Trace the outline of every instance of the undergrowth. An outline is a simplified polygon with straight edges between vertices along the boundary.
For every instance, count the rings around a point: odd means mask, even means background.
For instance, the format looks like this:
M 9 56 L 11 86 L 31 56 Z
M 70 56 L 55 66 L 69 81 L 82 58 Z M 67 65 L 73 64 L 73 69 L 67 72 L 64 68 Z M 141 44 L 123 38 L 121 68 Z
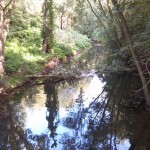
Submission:
M 53 52 L 46 54 L 41 51 L 41 45 L 42 41 L 40 32 L 41 31 L 36 28 L 29 28 L 31 29 L 16 32 L 14 33 L 12 32 L 8 35 L 8 39 L 6 43 L 6 68 L 7 74 L 19 73 L 26 74 L 35 74 L 39 72 L 43 69 L 45 63 L 50 59 L 54 57 L 63 58 L 70 55 L 76 55 L 77 52 L 84 49 L 85 48 L 90 46 L 90 41 L 86 36 L 82 35 L 75 31 L 56 30 L 55 39 L 56 41 L 54 45 Z
M 87 47 L 90 47 L 90 41 L 86 36 L 82 35 L 75 31 L 68 31 L 57 29 L 55 35 L 55 42 L 54 47 L 51 53 L 47 54 L 43 53 L 41 50 L 41 45 L 42 41 L 41 37 L 41 33 L 39 28 L 33 28 L 35 27 L 25 30 L 17 31 L 9 33 L 5 48 L 6 64 L 6 69 L 7 75 L 12 76 L 13 76 L 11 81 L 11 78 L 10 81 L 15 83 L 16 78 L 14 77 L 20 75 L 20 76 L 25 75 L 32 74 L 36 74 L 42 71 L 47 61 L 53 58 L 54 57 L 62 58 L 63 59 L 70 55 L 74 56 L 78 53 L 77 52 L 82 50 Z

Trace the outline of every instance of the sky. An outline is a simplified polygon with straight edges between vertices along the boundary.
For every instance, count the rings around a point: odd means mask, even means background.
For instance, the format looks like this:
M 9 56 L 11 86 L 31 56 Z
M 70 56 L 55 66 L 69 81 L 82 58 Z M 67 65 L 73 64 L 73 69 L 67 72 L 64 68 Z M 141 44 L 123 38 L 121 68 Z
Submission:
M 38 12 L 41 12 L 41 7 L 44 0 L 31 0 L 34 5 L 33 7 L 35 7 L 33 9 Z M 58 3 L 58 5 L 62 4 L 65 0 L 54 0 L 54 4 L 55 2 L 57 6 Z M 29 0 L 27 0 L 27 1 L 28 1 Z

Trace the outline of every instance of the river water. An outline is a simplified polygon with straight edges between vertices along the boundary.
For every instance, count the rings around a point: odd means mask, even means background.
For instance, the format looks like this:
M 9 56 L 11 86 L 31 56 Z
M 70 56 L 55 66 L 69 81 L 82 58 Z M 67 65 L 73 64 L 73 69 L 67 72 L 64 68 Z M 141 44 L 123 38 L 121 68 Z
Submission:
M 86 78 L 70 81 L 63 81 L 52 85 L 48 80 L 40 84 L 30 85 L 16 91 L 2 101 L 0 105 L 0 150 L 135 150 L 150 150 L 150 116 L 142 109 L 141 105 L 142 101 L 138 95 L 138 97 L 128 96 L 129 84 L 133 78 L 129 75 L 125 75 L 114 77 L 113 75 L 113 80 L 104 80 L 100 75 L 95 68 L 90 66 L 96 66 L 96 62 L 92 56 L 90 63 L 85 66 L 86 60 L 82 66 L 82 73 L 87 74 Z M 130 85 L 132 89 L 134 89 L 133 85 Z

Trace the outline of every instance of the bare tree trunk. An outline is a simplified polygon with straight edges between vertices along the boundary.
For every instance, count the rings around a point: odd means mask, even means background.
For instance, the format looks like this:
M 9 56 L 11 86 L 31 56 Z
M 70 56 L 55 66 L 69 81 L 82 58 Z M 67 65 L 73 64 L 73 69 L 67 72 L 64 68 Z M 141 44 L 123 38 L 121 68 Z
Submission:
M 3 76 L 5 75 L 5 66 L 4 68 L 5 64 L 4 51 L 4 12 L 3 8 L 5 7 L 5 4 L 3 0 L 1 0 L 0 3 L 0 75 Z
M 63 25 L 64 21 L 63 18 L 66 12 L 67 12 L 67 8 L 64 7 L 66 6 L 61 6 L 60 11 L 61 9 L 60 22 L 60 27 L 62 31 L 63 29 Z
M 133 44 L 134 44 L 133 40 L 129 32 L 128 28 L 124 15 L 121 11 L 117 11 L 119 17 L 121 21 L 122 27 L 123 25 L 123 30 L 127 40 L 128 40 L 128 41 L 130 48 L 131 53 L 137 68 L 142 82 L 144 94 L 146 99 L 147 105 L 149 105 L 150 107 L 150 92 L 148 88 L 146 79 L 144 75 L 144 72 L 140 63 L 140 61 L 139 61 L 135 51 L 134 50 Z M 118 4 L 116 0 L 112 0 L 112 2 L 115 8 L 116 8 Z
M 48 52 L 51 51 L 54 45 L 54 32 L 53 34 L 54 28 L 54 13 L 53 0 L 50 0 L 49 3 L 49 30 L 48 34 L 50 35 L 49 38 L 49 44 L 50 42 L 48 49 L 49 47 Z
M 3 12 L 4 11 L 0 10 L 0 75 L 3 76 L 5 75 L 5 64 L 4 49 L 4 25 L 3 16 Z
M 10 20 L 11 19 L 15 4 L 15 0 L 11 0 L 6 4 L 7 3 L 3 0 L 0 0 L 0 75 L 3 76 L 6 74 L 5 69 L 5 60 L 4 51 L 5 43 L 8 31 L 9 30 Z

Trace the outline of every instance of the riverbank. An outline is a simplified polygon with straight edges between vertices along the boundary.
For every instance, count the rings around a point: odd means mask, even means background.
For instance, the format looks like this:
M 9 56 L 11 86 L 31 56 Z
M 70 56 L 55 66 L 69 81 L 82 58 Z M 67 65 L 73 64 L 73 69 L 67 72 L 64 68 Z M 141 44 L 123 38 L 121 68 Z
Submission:
M 6 96 L 13 92 L 14 90 L 22 87 L 25 86 L 25 85 L 33 82 L 32 77 L 28 77 L 28 74 L 17 73 L 18 74 L 14 74 L 10 76 L 7 76 L 1 81 L 0 86 L 1 86 L 0 89 L 0 96 Z M 50 74 L 50 72 L 56 68 L 60 63 L 60 62 L 63 63 L 63 60 L 62 59 L 54 58 L 53 59 L 48 61 L 43 69 L 40 73 L 31 75 L 29 76 L 40 75 L 46 75 Z M 69 59 L 68 60 L 69 62 Z
M 0 80 L 0 95 L 7 95 L 13 91 L 13 90 L 30 82 L 29 76 L 28 78 L 27 75 L 40 75 L 38 74 L 46 75 L 48 74 L 58 66 L 58 65 L 63 63 L 67 61 L 73 57 L 78 57 L 78 54 L 83 53 L 86 49 L 91 47 L 91 40 L 87 38 L 87 36 L 81 34 L 75 31 L 71 30 L 63 30 L 57 29 L 55 34 L 56 38 L 56 41 L 53 48 L 50 53 L 43 53 L 41 49 L 41 44 L 42 38 L 40 34 L 40 30 L 38 30 L 38 33 L 36 29 L 31 30 L 30 28 L 30 32 L 34 35 L 32 40 L 29 40 L 30 36 L 28 34 L 28 38 L 17 36 L 20 32 L 20 31 L 16 32 L 17 35 L 16 35 L 12 37 L 11 32 L 8 36 L 8 38 L 6 42 L 5 52 L 6 62 L 5 69 L 6 67 L 6 76 Z
M 71 80 L 78 78 L 78 77 L 68 75 L 68 77 L 62 77 L 64 76 L 60 73 L 59 75 L 58 73 L 56 74 L 57 71 L 56 68 L 61 65 L 61 67 L 66 63 L 70 63 L 77 58 L 79 58 L 82 54 L 82 53 L 88 49 L 90 49 L 90 47 L 87 48 L 83 50 L 83 49 L 79 51 L 75 54 L 74 55 L 72 54 L 68 55 L 63 58 L 54 57 L 48 60 L 43 67 L 39 73 L 36 72 L 35 74 L 28 74 L 28 72 L 23 72 L 25 73 L 19 72 L 18 72 L 9 76 L 6 76 L 2 81 L 1 79 L 0 86 L 0 96 L 6 96 L 10 94 L 16 89 L 18 89 L 28 84 L 32 84 L 36 80 L 39 78 L 43 78 L 44 79 L 49 78 L 47 79 L 52 79 L 52 83 L 60 82 L 61 81 L 67 79 L 65 80 L 73 79 Z

